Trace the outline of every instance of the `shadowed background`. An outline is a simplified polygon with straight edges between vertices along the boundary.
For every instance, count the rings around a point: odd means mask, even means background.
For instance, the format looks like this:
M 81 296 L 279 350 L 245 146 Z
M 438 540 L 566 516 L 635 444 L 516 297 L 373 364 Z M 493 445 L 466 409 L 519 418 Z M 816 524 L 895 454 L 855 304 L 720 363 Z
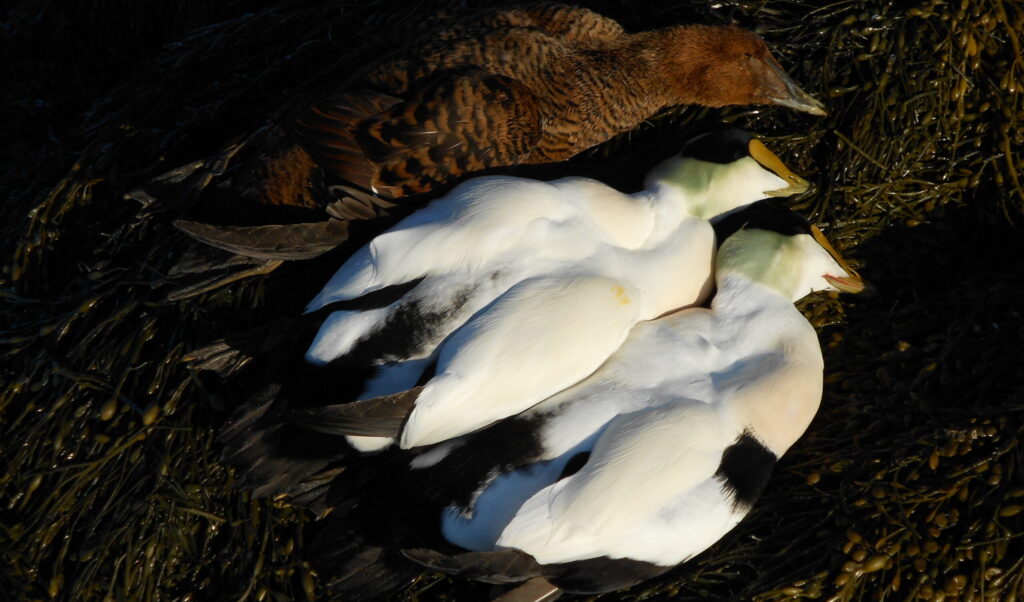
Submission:
M 6 84 L 0 92 L 0 179 L 3 268 L 0 274 L 0 588 L 16 599 L 302 599 L 315 597 L 321 584 L 302 556 L 310 515 L 281 503 L 252 500 L 232 487 L 232 474 L 217 463 L 216 432 L 229 410 L 273 378 L 274 358 L 255 362 L 229 384 L 188 367 L 187 353 L 222 337 L 301 310 L 351 247 L 187 300 L 167 301 L 167 274 L 188 245 L 170 223 L 176 212 L 123 199 L 123 194 L 159 173 L 215 152 L 233 137 L 257 127 L 298 94 L 322 88 L 417 33 L 425 19 L 443 9 L 455 14 L 492 3 L 435 0 L 407 6 L 381 1 L 99 1 L 86 4 L 23 0 L 4 7 L 0 35 Z M 761 32 L 788 72 L 831 110 L 824 120 L 775 109 L 676 109 L 565 164 L 513 171 L 540 177 L 591 174 L 628 190 L 700 125 L 725 119 L 753 129 L 817 190 L 794 204 L 811 216 L 881 291 L 872 299 L 813 298 L 800 305 L 822 334 L 827 374 L 823 407 L 808 432 L 781 462 L 761 502 L 740 527 L 699 558 L 650 583 L 602 598 L 913 600 L 1011 600 L 1024 594 L 1024 374 L 1019 365 L 1024 350 L 1021 147 L 1024 137 L 1024 6 L 1005 0 L 899 3 L 876 1 L 654 2 L 582 2 L 634 31 L 685 22 L 738 23 Z M 427 573 L 394 597 L 480 599 L 492 589 Z

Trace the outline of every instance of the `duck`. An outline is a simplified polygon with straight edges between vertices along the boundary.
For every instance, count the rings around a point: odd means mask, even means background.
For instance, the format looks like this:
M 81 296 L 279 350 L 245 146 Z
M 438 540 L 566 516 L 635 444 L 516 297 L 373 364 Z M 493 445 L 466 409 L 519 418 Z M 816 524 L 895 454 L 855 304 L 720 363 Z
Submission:
M 405 556 L 428 568 L 494 583 L 509 583 L 541 577 L 570 593 L 597 594 L 628 587 L 663 573 L 709 548 L 748 514 L 768 482 L 775 462 L 799 439 L 817 412 L 823 389 L 823 359 L 816 332 L 793 303 L 815 291 L 864 292 L 866 284 L 816 228 L 799 215 L 769 202 L 734 213 L 715 225 L 721 241 L 715 264 L 716 292 L 710 306 L 685 309 L 635 326 L 622 346 L 591 376 L 522 412 L 475 433 L 407 454 L 406 471 L 442 510 L 435 517 L 446 540 L 465 551 L 446 553 L 424 548 L 404 550 Z M 400 513 L 421 502 L 409 497 L 396 503 Z
M 472 245 L 474 241 L 490 244 L 495 240 L 494 224 L 505 227 L 513 222 L 489 222 L 487 213 L 467 213 L 467 202 L 498 210 L 502 205 L 495 197 L 482 200 L 453 193 L 426 206 L 347 260 L 308 305 L 308 313 L 213 345 L 190 355 L 202 360 L 196 369 L 214 370 L 226 380 L 254 357 L 280 358 L 279 381 L 237 409 L 221 430 L 222 460 L 237 468 L 237 482 L 258 497 L 286 496 L 318 513 L 326 511 L 318 486 L 308 490 L 315 474 L 333 463 L 389 447 L 421 385 L 437 371 L 440 344 L 516 282 L 524 279 L 563 274 L 573 263 L 586 264 L 608 256 L 609 251 L 628 254 L 634 250 L 618 248 L 604 230 L 621 222 L 618 212 L 596 220 L 589 215 L 601 207 L 621 208 L 633 202 L 633 212 L 653 216 L 650 197 L 682 190 L 691 210 L 706 218 L 729 208 L 714 201 L 719 196 L 738 199 L 737 206 L 759 199 L 774 189 L 778 195 L 799 193 L 810 185 L 790 170 L 762 142 L 740 128 L 726 127 L 704 132 L 687 141 L 678 155 L 665 161 L 649 174 L 647 192 L 627 196 L 591 180 L 573 179 L 553 183 L 523 182 L 559 196 L 555 202 L 565 201 L 556 229 L 549 228 L 543 244 L 514 244 L 492 261 L 481 261 L 482 250 Z M 368 407 L 359 428 L 380 430 L 376 435 L 339 435 L 335 430 L 340 417 Z M 481 262 L 474 272 L 453 259 L 464 256 Z M 462 249 L 439 248 L 430 244 L 459 240 L 466 244 Z M 525 200 L 510 192 L 512 216 Z M 703 276 L 699 270 L 677 274 L 698 283 Z M 586 195 L 614 203 L 579 203 Z M 311 433 L 300 424 L 313 422 L 324 432 Z M 368 401 L 343 408 L 327 407 L 355 400 Z M 710 232 L 704 222 L 692 221 L 698 232 Z M 388 258 L 401 258 L 397 267 L 410 272 L 395 271 Z M 381 430 L 390 411 L 392 431 Z M 504 232 L 509 242 L 517 243 L 515 232 Z M 550 261 L 561 251 L 562 262 Z M 709 242 L 698 253 L 712 249 Z
M 694 137 L 679 154 L 654 167 L 639 193 L 625 194 L 595 180 L 575 177 L 546 182 L 504 176 L 482 177 L 467 181 L 373 240 L 350 257 L 309 304 L 307 311 L 329 312 L 304 357 L 310 365 L 376 364 L 380 367 L 358 402 L 310 408 L 293 417 L 329 433 L 342 428 L 359 451 L 377 451 L 397 437 L 403 449 L 436 443 L 475 430 L 523 410 L 589 375 L 622 343 L 633 325 L 673 310 L 703 302 L 711 291 L 714 233 L 710 219 L 764 199 L 804 192 L 810 184 L 795 174 L 759 140 L 740 128 L 727 128 Z M 368 296 L 385 302 L 366 305 Z M 348 309 L 361 301 L 364 308 Z
M 247 273 L 267 273 L 285 260 L 310 259 L 333 249 L 350 238 L 350 224 L 391 216 L 467 174 L 491 168 L 562 161 L 633 128 L 666 107 L 689 104 L 717 107 L 732 105 L 775 105 L 818 115 L 825 114 L 823 105 L 803 90 L 786 74 L 759 35 L 734 26 L 680 25 L 629 34 L 616 21 L 582 7 L 543 3 L 518 8 L 494 10 L 441 24 L 406 47 L 351 75 L 328 93 L 311 94 L 283 110 L 265 126 L 211 157 L 165 173 L 127 196 L 146 204 L 158 201 L 185 206 L 174 226 L 198 241 L 233 254 L 262 259 L 260 266 L 246 266 Z

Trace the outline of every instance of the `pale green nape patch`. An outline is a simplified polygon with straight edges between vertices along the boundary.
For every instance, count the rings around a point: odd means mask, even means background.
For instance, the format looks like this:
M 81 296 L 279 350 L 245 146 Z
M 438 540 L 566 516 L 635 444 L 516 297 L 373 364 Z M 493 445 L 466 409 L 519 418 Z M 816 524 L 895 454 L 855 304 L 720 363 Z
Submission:
M 679 157 L 675 157 L 659 164 L 648 174 L 648 180 L 665 183 L 678 189 L 688 196 L 703 195 L 717 175 L 718 170 L 723 165 Z
M 681 192 L 693 214 L 703 219 L 708 219 L 764 197 L 761 188 L 767 189 L 758 178 L 766 173 L 754 159 L 748 156 L 725 164 L 703 161 L 690 158 L 676 157 L 663 162 L 650 172 L 647 179 L 648 189 L 656 183 L 669 186 Z
M 788 297 L 792 297 L 801 281 L 803 273 L 802 259 L 803 252 L 797 238 L 765 230 L 751 229 L 738 231 L 727 239 L 720 248 L 716 260 L 716 270 L 720 276 L 731 273 L 744 276 L 752 281 L 765 285 Z

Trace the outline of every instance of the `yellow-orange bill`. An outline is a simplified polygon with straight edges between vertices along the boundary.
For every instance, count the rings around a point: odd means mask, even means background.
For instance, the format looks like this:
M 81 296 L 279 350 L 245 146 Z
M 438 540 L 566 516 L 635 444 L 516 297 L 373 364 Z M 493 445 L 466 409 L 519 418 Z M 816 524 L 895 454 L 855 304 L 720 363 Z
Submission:
M 778 190 L 764 192 L 769 196 L 788 196 L 801 193 L 807 190 L 811 186 L 808 182 L 794 173 L 771 151 L 761 142 L 753 138 L 748 145 L 748 152 L 752 158 L 765 168 L 771 171 L 787 182 L 788 186 Z
M 842 292 L 856 294 L 865 290 L 866 284 L 856 271 L 851 268 L 845 260 L 834 248 L 819 229 L 812 225 L 810 230 L 815 241 L 829 253 L 846 273 L 849 277 L 841 277 L 830 275 L 825 276 L 826 280 Z

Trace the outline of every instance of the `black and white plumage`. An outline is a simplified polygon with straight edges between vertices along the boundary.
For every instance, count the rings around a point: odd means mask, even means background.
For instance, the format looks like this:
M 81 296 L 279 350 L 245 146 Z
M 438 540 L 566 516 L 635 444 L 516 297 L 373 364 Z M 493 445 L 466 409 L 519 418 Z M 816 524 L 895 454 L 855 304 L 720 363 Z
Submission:
M 818 232 L 787 211 L 759 203 L 717 222 L 716 231 L 724 241 L 716 259 L 717 292 L 710 308 L 691 308 L 636 325 L 621 348 L 588 378 L 521 413 L 477 432 L 423 449 L 364 459 L 350 458 L 344 470 L 325 473 L 333 481 L 326 505 L 336 507 L 334 523 L 322 532 L 314 551 L 325 570 L 346 566 L 335 588 L 363 588 L 389 574 L 388 588 L 414 573 L 388 545 L 407 546 L 406 557 L 430 568 L 492 583 L 508 583 L 544 577 L 570 592 L 601 592 L 622 588 L 661 574 L 712 545 L 747 514 L 766 484 L 776 460 L 801 436 L 817 409 L 822 389 L 822 359 L 815 332 L 792 303 L 813 290 L 860 291 L 864 285 Z M 467 552 L 448 550 L 437 538 L 442 536 Z M 378 533 L 364 542 L 356 531 Z
M 329 315 L 306 354 L 310 363 L 387 363 L 362 398 L 389 395 L 417 384 L 425 368 L 436 361 L 436 375 L 423 385 L 398 435 L 401 448 L 432 444 L 473 431 L 527 408 L 590 374 L 621 344 L 634 324 L 705 300 L 710 290 L 714 235 L 708 220 L 768 197 L 800 193 L 808 186 L 761 143 L 741 130 L 731 129 L 694 138 L 680 155 L 665 162 L 649 173 L 645 190 L 629 196 L 591 179 L 569 178 L 548 182 L 488 176 L 467 182 L 383 234 L 349 258 L 307 309 L 319 311 L 397 287 L 409 288 L 393 303 L 367 311 L 341 310 Z M 388 444 L 388 439 L 351 440 L 365 450 Z M 327 407 L 305 417 L 309 423 L 321 420 L 333 410 Z M 355 418 L 363 410 L 354 405 L 342 411 Z M 349 432 L 361 434 L 355 422 L 348 421 Z
M 440 520 L 445 538 L 471 552 L 449 555 L 419 549 L 408 556 L 435 569 L 495 582 L 523 580 L 539 575 L 570 591 L 594 593 L 623 587 L 654 576 L 700 553 L 728 532 L 746 515 L 765 486 L 775 463 L 804 431 L 817 411 L 822 391 L 823 363 L 816 333 L 792 302 L 815 290 L 861 291 L 864 285 L 815 230 L 794 214 L 759 205 L 729 217 L 719 226 L 726 231 L 747 225 L 723 243 L 716 264 L 717 293 L 710 308 L 693 308 L 637 325 L 621 348 L 590 377 L 518 415 L 482 431 L 435 446 L 411 460 L 411 469 L 430 481 L 450 482 L 448 506 Z

